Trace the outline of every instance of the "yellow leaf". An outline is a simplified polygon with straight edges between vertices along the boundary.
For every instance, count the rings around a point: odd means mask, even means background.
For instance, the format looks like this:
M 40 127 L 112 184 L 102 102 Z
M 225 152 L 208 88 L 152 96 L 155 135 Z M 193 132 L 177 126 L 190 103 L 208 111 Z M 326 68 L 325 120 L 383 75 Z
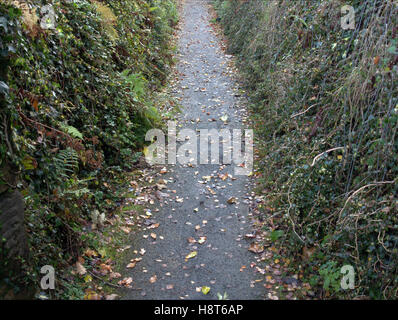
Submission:
M 205 296 L 206 295 L 209 293 L 210 289 L 210 287 L 204 286 L 202 288 L 202 292 Z
M 146 157 L 148 154 L 148 149 L 146 145 L 143 149 L 143 153 Z
M 86 275 L 84 278 L 84 280 L 87 284 L 87 282 L 91 282 L 92 281 L 92 277 L 90 275 Z
M 106 250 L 107 249 L 103 248 L 99 250 L 98 249 L 98 253 L 103 257 L 106 257 L 107 255 Z
M 197 253 L 197 251 L 194 251 L 190 253 L 186 256 L 185 261 L 187 261 L 189 259 L 196 257 Z

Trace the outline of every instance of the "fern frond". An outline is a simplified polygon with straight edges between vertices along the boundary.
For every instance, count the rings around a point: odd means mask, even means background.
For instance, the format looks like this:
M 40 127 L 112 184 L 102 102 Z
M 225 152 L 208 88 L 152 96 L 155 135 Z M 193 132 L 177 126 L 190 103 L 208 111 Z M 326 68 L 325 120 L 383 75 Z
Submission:
M 70 175 L 74 173 L 78 166 L 79 162 L 79 157 L 76 151 L 70 148 L 66 148 L 66 149 L 59 151 L 57 155 L 54 157 L 54 161 L 55 167 L 57 174 L 57 176 L 63 179 L 67 179 L 71 176 Z

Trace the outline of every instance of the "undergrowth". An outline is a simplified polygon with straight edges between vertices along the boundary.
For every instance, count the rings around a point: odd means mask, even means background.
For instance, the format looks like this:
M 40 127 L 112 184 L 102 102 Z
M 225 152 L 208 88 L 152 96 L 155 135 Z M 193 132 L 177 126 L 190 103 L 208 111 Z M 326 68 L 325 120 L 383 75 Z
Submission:
M 10 1 L 2 0 L 0 4 L 1 62 L 1 77 L 0 81 L 1 107 L 0 113 L 1 131 L 0 161 L 2 186 L 21 190 L 25 201 L 27 226 L 32 257 L 25 281 L 38 283 L 40 266 L 51 265 L 59 271 L 74 261 L 81 252 L 82 246 L 93 244 L 87 226 L 93 213 L 96 209 L 110 217 L 119 204 L 117 189 L 112 183 L 122 185 L 125 172 L 131 169 L 141 156 L 147 129 L 160 125 L 161 120 L 153 94 L 165 85 L 172 58 L 173 47 L 170 40 L 177 20 L 177 12 L 173 0 L 66 1 Z M 44 29 L 39 25 L 43 17 L 39 9 L 50 3 L 55 11 L 55 29 Z M 74 291 L 66 281 L 60 284 L 58 294 L 65 298 L 65 292 Z M 7 179 L 10 167 L 14 168 L 13 174 L 19 177 L 17 184 L 11 185 Z
M 398 68 L 397 31 L 397 3 L 393 1 L 360 0 L 340 1 L 336 0 L 320 1 L 264 1 L 215 0 L 214 4 L 229 41 L 229 52 L 236 54 L 251 97 L 251 108 L 257 142 L 257 164 L 258 192 L 264 195 L 266 204 L 262 207 L 264 219 L 273 219 L 280 236 L 274 240 L 283 244 L 289 256 L 293 257 L 297 269 L 304 270 L 306 278 L 319 290 L 322 297 L 345 297 L 396 298 L 398 287 L 398 205 L 397 200 L 398 148 L 397 131 L 398 125 L 397 76 Z M 340 270 L 343 265 L 352 265 L 355 270 L 355 289 L 343 291 L 340 286 Z M 341 25 L 342 6 L 348 4 L 355 8 L 355 28 L 344 30 Z

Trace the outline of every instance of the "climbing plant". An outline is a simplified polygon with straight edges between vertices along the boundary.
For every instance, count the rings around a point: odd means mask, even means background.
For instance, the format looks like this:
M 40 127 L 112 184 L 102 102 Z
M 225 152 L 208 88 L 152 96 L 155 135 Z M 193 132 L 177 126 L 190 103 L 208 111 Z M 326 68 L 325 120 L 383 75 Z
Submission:
M 217 1 L 213 1 L 229 41 L 229 50 L 237 56 L 251 95 L 251 108 L 257 140 L 258 192 L 264 195 L 263 216 L 278 222 L 276 229 L 285 231 L 278 241 L 284 242 L 288 255 L 296 258 L 297 266 L 328 282 L 323 289 L 325 295 L 369 296 L 375 298 L 397 297 L 398 277 L 397 263 L 398 255 L 397 185 L 398 165 L 398 100 L 397 2 L 391 1 L 262 1 Z M 356 271 L 356 289 L 345 293 L 336 283 L 336 273 L 343 264 L 353 265 Z M 342 5 L 351 5 L 355 10 L 354 29 L 342 28 Z M 308 250 L 312 252 L 311 259 L 303 258 Z

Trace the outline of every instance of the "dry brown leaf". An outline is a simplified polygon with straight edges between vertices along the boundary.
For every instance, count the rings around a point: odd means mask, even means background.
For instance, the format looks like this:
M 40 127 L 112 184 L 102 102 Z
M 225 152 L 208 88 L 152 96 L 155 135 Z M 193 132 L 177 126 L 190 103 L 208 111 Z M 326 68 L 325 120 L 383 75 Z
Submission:
M 85 256 L 89 257 L 98 256 L 98 254 L 95 250 L 89 249 L 87 249 L 84 254 Z
M 153 275 L 149 280 L 150 283 L 155 283 L 157 280 L 157 276 L 155 275 Z
M 153 229 L 158 228 L 160 224 L 158 223 L 156 223 L 151 225 L 147 228 L 149 229 Z
M 100 273 L 103 275 L 107 274 L 108 272 L 111 273 L 112 271 L 111 266 L 103 263 L 99 265 L 100 269 Z
M 166 168 L 167 167 L 163 167 L 160 171 L 161 174 L 166 174 L 168 172 Z
M 262 253 L 264 251 L 264 247 L 261 245 L 257 243 L 253 242 L 250 246 L 248 250 L 255 253 Z
M 110 272 L 109 278 L 110 280 L 114 279 L 122 277 L 121 276 L 121 274 L 116 272 L 112 272 L 111 274 Z
M 83 275 L 87 273 L 87 271 L 85 267 L 78 261 L 75 266 L 76 266 L 76 271 L 79 275 Z
M 101 295 L 97 294 L 96 292 L 91 289 L 88 289 L 85 291 L 84 300 L 101 300 Z
M 123 286 L 130 287 L 131 287 L 130 285 L 133 281 L 134 280 L 130 277 L 126 278 L 124 278 L 124 279 L 118 282 L 118 284 Z
M 188 242 L 191 243 L 196 243 L 196 241 L 193 237 L 189 237 L 191 238 L 188 238 Z
M 131 232 L 131 228 L 127 227 L 122 227 L 124 226 L 120 227 L 121 230 L 127 234 L 129 234 Z
M 120 296 L 116 294 L 109 294 L 111 295 L 106 295 L 105 298 L 107 300 L 115 300 Z
M 235 204 L 237 201 L 235 197 L 232 197 L 228 199 L 227 202 L 229 204 Z

